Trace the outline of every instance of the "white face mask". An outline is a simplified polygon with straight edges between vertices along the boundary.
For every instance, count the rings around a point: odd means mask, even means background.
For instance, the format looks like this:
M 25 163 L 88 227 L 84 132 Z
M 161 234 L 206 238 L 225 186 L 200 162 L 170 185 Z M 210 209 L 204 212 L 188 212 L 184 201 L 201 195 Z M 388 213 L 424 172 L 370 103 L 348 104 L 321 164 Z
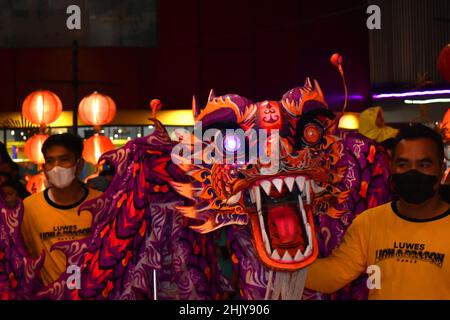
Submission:
M 51 185 L 55 187 L 60 189 L 68 187 L 73 181 L 76 177 L 76 173 L 77 165 L 73 167 L 69 168 L 65 168 L 57 166 L 55 167 L 51 170 L 46 172 L 49 181 Z

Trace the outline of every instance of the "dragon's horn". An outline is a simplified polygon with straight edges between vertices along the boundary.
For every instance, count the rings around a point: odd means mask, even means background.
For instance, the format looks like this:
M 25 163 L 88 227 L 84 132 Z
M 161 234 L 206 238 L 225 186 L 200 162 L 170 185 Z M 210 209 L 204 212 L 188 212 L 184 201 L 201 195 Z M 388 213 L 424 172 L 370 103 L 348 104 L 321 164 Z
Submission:
M 209 94 L 208 101 L 212 101 L 215 97 L 216 99 L 216 95 L 213 89 L 211 89 Z
M 307 77 L 305 81 L 304 87 L 307 87 L 312 88 L 312 86 L 311 81 L 309 77 Z
M 200 110 L 199 105 L 197 99 L 195 95 L 193 95 L 192 100 L 192 110 L 194 119 L 198 119 L 197 118 L 200 113 Z
M 314 89 L 320 96 L 321 97 L 323 98 L 324 97 L 323 92 L 317 80 L 314 80 Z

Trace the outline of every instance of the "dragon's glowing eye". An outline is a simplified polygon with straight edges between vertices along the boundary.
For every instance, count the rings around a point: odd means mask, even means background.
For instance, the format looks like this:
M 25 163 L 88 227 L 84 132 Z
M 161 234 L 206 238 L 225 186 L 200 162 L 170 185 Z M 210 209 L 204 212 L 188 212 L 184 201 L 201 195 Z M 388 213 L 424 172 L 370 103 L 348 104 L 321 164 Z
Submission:
M 304 139 L 306 143 L 311 144 L 315 144 L 320 140 L 321 136 L 321 131 L 319 127 L 317 125 L 313 124 L 308 124 L 304 129 Z
M 240 140 L 237 136 L 233 135 L 226 135 L 224 139 L 224 147 L 226 151 L 231 152 L 235 152 L 239 150 L 241 145 Z

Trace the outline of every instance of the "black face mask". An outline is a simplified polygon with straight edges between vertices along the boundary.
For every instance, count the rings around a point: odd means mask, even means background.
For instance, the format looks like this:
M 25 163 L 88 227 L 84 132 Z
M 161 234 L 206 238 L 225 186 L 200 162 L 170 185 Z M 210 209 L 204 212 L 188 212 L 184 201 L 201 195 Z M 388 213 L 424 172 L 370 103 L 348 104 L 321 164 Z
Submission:
M 400 198 L 404 199 L 406 202 L 414 204 L 419 204 L 424 202 L 434 196 L 435 192 L 434 187 L 438 181 L 438 177 L 424 174 L 416 170 L 411 170 L 402 174 L 395 174 L 391 177 L 394 183 L 394 189 Z

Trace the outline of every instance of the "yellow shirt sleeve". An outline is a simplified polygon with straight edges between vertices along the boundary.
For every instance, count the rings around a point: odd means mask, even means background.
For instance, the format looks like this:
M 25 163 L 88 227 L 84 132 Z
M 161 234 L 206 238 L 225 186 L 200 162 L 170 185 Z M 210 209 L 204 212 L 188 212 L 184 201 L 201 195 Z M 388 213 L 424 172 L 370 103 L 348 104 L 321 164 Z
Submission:
M 348 229 L 339 247 L 335 249 L 329 257 L 319 259 L 308 268 L 305 287 L 316 291 L 328 294 L 332 293 L 340 289 L 355 279 L 366 270 L 367 264 L 366 231 L 365 224 L 367 219 L 360 214 L 353 222 Z

